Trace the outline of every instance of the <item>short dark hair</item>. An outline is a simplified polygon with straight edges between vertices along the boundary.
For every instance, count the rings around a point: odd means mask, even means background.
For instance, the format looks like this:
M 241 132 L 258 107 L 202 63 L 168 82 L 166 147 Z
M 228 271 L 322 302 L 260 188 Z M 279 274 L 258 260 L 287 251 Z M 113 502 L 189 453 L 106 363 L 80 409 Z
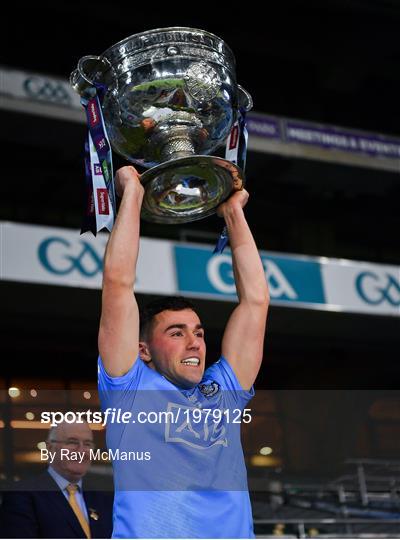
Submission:
M 169 296 L 167 297 L 160 297 L 150 302 L 140 309 L 140 339 L 144 340 L 148 338 L 156 315 L 166 310 L 177 311 L 188 309 L 192 310 L 196 312 L 196 310 L 193 304 L 185 298 L 181 296 Z

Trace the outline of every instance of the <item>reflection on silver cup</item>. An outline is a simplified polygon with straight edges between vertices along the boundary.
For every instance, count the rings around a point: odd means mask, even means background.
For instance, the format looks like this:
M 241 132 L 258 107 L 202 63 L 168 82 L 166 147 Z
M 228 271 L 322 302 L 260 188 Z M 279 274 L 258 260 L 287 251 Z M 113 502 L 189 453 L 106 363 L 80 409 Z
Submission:
M 128 160 L 149 169 L 142 176 L 145 192 L 142 214 L 145 219 L 161 223 L 182 223 L 198 220 L 215 212 L 216 207 L 236 189 L 240 189 L 244 183 L 243 171 L 232 162 L 212 154 L 225 143 L 241 109 L 248 112 L 252 106 L 251 96 L 236 83 L 235 60 L 232 51 L 219 37 L 202 30 L 178 27 L 153 30 L 131 36 L 111 47 L 99 56 L 85 56 L 79 61 L 77 69 L 71 74 L 71 85 L 82 96 L 88 95 L 94 83 L 104 84 L 107 89 L 102 105 L 107 132 L 114 150 Z

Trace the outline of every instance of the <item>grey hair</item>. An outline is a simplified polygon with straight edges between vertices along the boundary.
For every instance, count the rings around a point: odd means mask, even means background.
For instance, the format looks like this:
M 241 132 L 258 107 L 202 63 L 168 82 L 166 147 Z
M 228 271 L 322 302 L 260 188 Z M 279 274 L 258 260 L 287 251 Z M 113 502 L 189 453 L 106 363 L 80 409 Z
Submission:
M 64 421 L 60 423 L 54 426 L 53 426 L 49 429 L 46 441 L 47 443 L 52 442 L 57 439 L 57 431 L 60 425 L 66 425 L 64 424 L 70 425 L 70 423 Z M 88 425 L 90 429 L 90 427 L 87 421 L 85 419 L 78 423 L 84 423 Z
M 49 431 L 48 434 L 46 442 L 51 442 L 56 439 L 57 435 L 57 431 L 58 425 L 54 426 L 52 426 Z

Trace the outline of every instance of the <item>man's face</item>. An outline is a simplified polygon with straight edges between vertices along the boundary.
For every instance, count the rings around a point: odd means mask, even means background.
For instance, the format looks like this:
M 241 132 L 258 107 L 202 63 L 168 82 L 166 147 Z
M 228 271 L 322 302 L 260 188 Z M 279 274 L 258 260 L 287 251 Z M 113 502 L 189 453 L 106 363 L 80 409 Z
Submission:
M 151 359 L 148 365 L 163 375 L 171 382 L 180 387 L 187 388 L 192 388 L 200 382 L 204 372 L 206 348 L 203 329 L 198 315 L 190 308 L 178 311 L 165 310 L 155 316 L 150 336 L 146 343 Z
M 86 474 L 90 466 L 90 448 L 93 447 L 93 438 L 92 431 L 86 423 L 78 424 L 71 424 L 63 423 L 58 426 L 55 437 L 56 441 L 48 443 L 48 449 L 56 454 L 52 467 L 60 474 L 71 482 L 76 482 Z M 61 449 L 68 450 L 67 454 L 62 456 Z M 70 458 L 75 457 L 75 452 L 77 459 L 66 459 Z M 83 458 L 81 463 L 81 457 Z

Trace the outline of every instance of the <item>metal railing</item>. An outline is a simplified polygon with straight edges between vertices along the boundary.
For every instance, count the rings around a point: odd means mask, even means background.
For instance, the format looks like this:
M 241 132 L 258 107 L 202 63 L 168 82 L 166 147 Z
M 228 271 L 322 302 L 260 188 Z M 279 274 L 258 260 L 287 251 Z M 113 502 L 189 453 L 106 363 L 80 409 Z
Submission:
M 361 533 L 353 532 L 353 526 L 358 525 L 392 525 L 397 526 L 400 532 L 400 519 L 373 519 L 332 518 L 312 519 L 314 518 L 297 519 L 278 519 L 258 519 L 254 520 L 255 527 L 266 525 L 275 525 L 279 524 L 288 525 L 293 525 L 297 530 L 297 534 L 284 534 L 280 535 L 274 534 L 257 534 L 257 538 L 326 538 L 384 538 L 400 538 L 400 533 L 386 532 L 388 533 Z M 345 533 L 339 531 L 331 533 L 321 533 L 317 532 L 310 535 L 306 529 L 306 525 L 315 527 L 322 526 L 336 526 L 336 529 L 343 525 L 346 530 Z

